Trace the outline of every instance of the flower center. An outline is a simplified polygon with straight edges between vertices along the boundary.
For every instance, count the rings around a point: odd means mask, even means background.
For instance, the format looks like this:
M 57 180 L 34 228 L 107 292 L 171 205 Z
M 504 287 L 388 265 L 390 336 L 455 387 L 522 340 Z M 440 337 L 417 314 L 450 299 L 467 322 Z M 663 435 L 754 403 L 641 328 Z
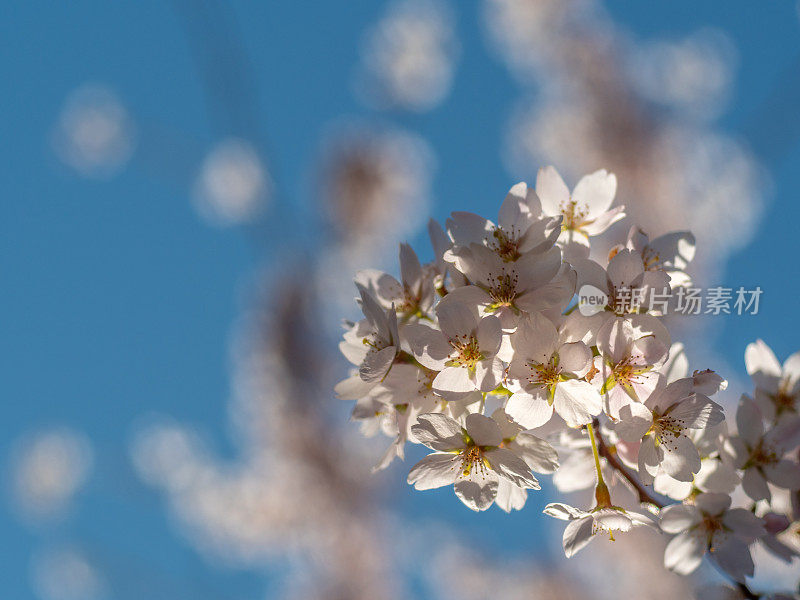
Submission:
M 623 315 L 637 312 L 639 308 L 642 304 L 641 299 L 642 290 L 639 288 L 633 288 L 625 286 L 621 287 L 611 286 L 610 294 L 608 305 L 613 312 L 619 315 Z
M 466 367 L 470 369 L 474 368 L 475 364 L 484 358 L 480 351 L 477 339 L 473 335 L 463 341 L 456 339 L 450 341 L 451 346 L 455 349 L 454 355 L 451 354 L 452 361 L 457 365 Z
M 745 467 L 762 466 L 773 464 L 779 461 L 778 455 L 774 449 L 764 444 L 762 439 L 752 451 Z
M 585 208 L 579 208 L 577 201 L 571 200 L 561 206 L 561 213 L 564 218 L 562 222 L 562 230 L 578 230 L 582 226 L 587 224 L 586 217 L 589 211 Z
M 796 397 L 788 392 L 787 387 L 788 382 L 784 381 L 776 394 L 772 396 L 773 403 L 775 404 L 777 414 L 780 415 L 786 412 L 798 412 L 795 405 L 796 401 Z
M 484 477 L 486 473 L 486 466 L 482 451 L 479 446 L 470 443 L 462 452 L 460 455 L 461 460 L 460 475 L 463 477 L 468 477 L 474 469 Z
M 703 514 L 703 518 L 701 522 L 694 527 L 698 528 L 705 532 L 710 553 L 715 551 L 714 540 L 715 534 L 722 533 L 726 529 L 722 522 L 720 517 L 716 517 L 705 514 Z
M 512 306 L 517 294 L 518 275 L 514 272 L 508 273 L 503 270 L 500 274 L 491 277 L 489 294 L 494 302 L 494 308 L 502 306 Z
M 519 235 L 515 227 L 507 231 L 497 225 L 492 232 L 492 237 L 486 239 L 487 246 L 502 258 L 504 261 L 509 262 L 517 260 L 521 255 L 518 250 L 519 242 Z
M 539 384 L 547 386 L 552 386 L 557 384 L 560 380 L 561 369 L 557 366 L 555 359 L 551 358 L 550 362 L 543 364 L 528 362 L 527 364 L 530 369 L 531 373 L 528 378 L 529 382 L 533 384 Z
M 633 357 L 628 356 L 623 359 L 613 367 L 613 377 L 621 385 L 628 387 L 634 383 L 639 383 L 644 370 L 639 366 L 633 364 Z
M 377 333 L 373 332 L 364 337 L 362 343 L 370 347 L 370 352 L 376 352 L 388 347 L 388 343 L 380 337 Z
M 677 450 L 677 439 L 685 429 L 683 420 L 674 418 L 668 414 L 660 415 L 656 413 L 654 416 L 652 430 L 660 444 L 666 446 L 672 450 Z
M 643 251 L 642 256 L 643 264 L 645 270 L 650 271 L 659 270 L 661 265 L 660 255 L 651 248 L 647 246 Z

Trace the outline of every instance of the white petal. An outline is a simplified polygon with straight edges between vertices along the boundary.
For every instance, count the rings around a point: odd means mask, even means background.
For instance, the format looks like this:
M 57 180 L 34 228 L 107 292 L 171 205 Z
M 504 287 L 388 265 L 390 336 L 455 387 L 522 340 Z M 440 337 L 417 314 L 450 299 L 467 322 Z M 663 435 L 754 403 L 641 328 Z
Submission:
M 476 389 L 474 382 L 469 377 L 469 373 L 467 367 L 445 367 L 442 371 L 438 373 L 432 384 L 432 388 L 438 392 L 454 392 L 463 393 L 470 392 Z
M 683 231 L 681 232 L 674 232 L 663 235 L 650 242 L 649 247 L 653 254 L 657 255 L 662 265 L 669 268 L 680 270 L 684 270 L 693 259 L 695 254 L 695 237 L 690 231 Z
M 507 230 L 513 226 L 518 225 L 522 217 L 522 207 L 526 207 L 527 191 L 527 183 L 521 182 L 512 187 L 504 199 L 500 207 L 498 217 L 498 224 L 503 228 Z
M 381 307 L 372 295 L 365 288 L 358 286 L 360 293 L 362 309 L 366 318 L 373 327 L 384 339 L 388 339 L 389 326 L 385 310 Z
M 707 396 L 700 394 L 695 394 L 683 400 L 669 412 L 670 416 L 675 420 L 683 427 L 693 429 L 702 429 L 715 426 L 722 422 L 725 419 L 723 410 L 721 406 L 711 400 Z
M 481 242 L 492 231 L 493 227 L 492 223 L 486 219 L 474 213 L 458 211 L 459 212 L 453 212 L 451 218 L 447 219 L 446 224 L 449 233 L 455 243 L 462 246 L 466 246 L 475 242 Z
M 379 381 L 386 375 L 392 364 L 397 353 L 397 348 L 392 345 L 381 350 L 369 352 L 359 370 L 359 374 L 362 380 L 368 383 L 375 383 Z
M 521 510 L 525 505 L 527 498 L 527 490 L 519 487 L 507 479 L 501 477 L 498 481 L 497 495 L 495 499 L 495 504 L 500 508 L 506 512 L 513 510 Z
M 522 432 L 517 435 L 514 441 L 514 445 L 523 459 L 533 472 L 549 474 L 555 472 L 559 466 L 559 461 L 558 454 L 551 444 L 529 433 Z
M 495 471 L 516 484 L 518 486 L 536 490 L 541 489 L 539 482 L 530 472 L 528 465 L 519 457 L 511 451 L 505 448 L 499 448 L 485 453 L 485 456 Z
M 403 283 L 412 289 L 416 289 L 422 281 L 423 273 L 418 257 L 410 245 L 404 243 L 400 245 L 399 259 Z
M 702 520 L 700 512 L 693 506 L 681 504 L 675 504 L 665 507 L 660 514 L 660 526 L 663 531 L 667 533 L 674 534 L 680 533 L 687 530 Z
M 719 515 L 729 508 L 731 504 L 731 498 L 728 494 L 710 493 L 704 493 L 696 496 L 695 499 L 695 506 L 703 513 L 714 516 Z
M 481 482 L 466 480 L 456 481 L 454 488 L 455 492 L 459 499 L 469 508 L 475 511 L 482 511 L 489 508 L 497 495 L 498 483 L 498 479 L 488 479 Z
M 776 392 L 782 373 L 781 366 L 772 350 L 760 339 L 748 345 L 745 352 L 745 360 L 747 371 L 756 385 L 770 392 Z
M 619 421 L 614 426 L 614 431 L 618 434 L 621 439 L 631 442 L 639 441 L 651 427 L 652 423 L 652 413 L 645 405 L 635 402 L 622 406 L 619 410 Z
M 626 514 L 621 511 L 613 509 L 600 509 L 591 514 L 596 523 L 602 527 L 609 530 L 629 531 L 632 526 L 632 521 Z
M 496 356 L 488 360 L 479 361 L 475 366 L 474 379 L 478 389 L 482 392 L 490 392 L 495 389 L 501 382 L 503 375 L 503 365 L 499 358 Z
M 338 398 L 344 400 L 356 400 L 363 397 L 373 388 L 372 384 L 363 381 L 360 376 L 351 376 L 341 381 L 335 386 L 334 390 Z
M 569 522 L 566 527 L 564 532 L 562 541 L 566 557 L 570 558 L 589 543 L 593 536 L 593 520 L 591 516 L 587 516 L 583 518 Z
M 474 334 L 477 324 L 477 314 L 467 305 L 451 298 L 447 295 L 437 306 L 436 311 L 442 333 L 451 340 L 460 337 L 468 337 Z
M 762 416 L 752 399 L 743 394 L 737 407 L 736 420 L 739 436 L 751 447 L 756 445 L 762 436 L 764 431 Z
M 593 417 L 599 414 L 602 410 L 602 400 L 594 387 L 585 381 L 577 380 L 567 380 L 557 384 L 554 399 L 554 409 L 564 420 L 568 426 L 575 428 L 590 423 Z
M 417 421 L 411 428 L 411 432 L 419 442 L 436 450 L 445 451 L 460 449 L 465 446 L 461 427 L 456 421 L 445 415 L 438 413 L 426 413 L 418 416 Z
M 415 489 L 420 490 L 434 489 L 447 485 L 453 484 L 456 478 L 458 471 L 457 456 L 447 453 L 434 453 L 427 456 L 417 463 L 411 470 L 408 476 L 407 482 L 414 485 Z
M 521 320 L 517 331 L 511 338 L 511 342 L 516 354 L 523 360 L 529 360 L 535 363 L 544 364 L 548 362 L 558 346 L 558 332 L 555 326 L 550 320 L 538 313 L 533 313 Z
M 702 561 L 702 558 L 705 552 L 705 545 L 703 540 L 699 537 L 687 532 L 677 536 L 670 541 L 665 550 L 664 561 L 664 566 L 669 569 L 681 575 L 687 575 L 695 571 Z
M 579 207 L 584 207 L 588 210 L 587 219 L 595 219 L 608 210 L 612 203 L 616 194 L 617 184 L 616 176 L 603 169 L 581 178 L 573 190 L 572 197 Z
M 763 467 L 764 474 L 769 481 L 775 485 L 782 488 L 792 490 L 796 490 L 800 489 L 800 464 L 787 459 L 783 459 L 775 463 Z
M 687 482 L 692 481 L 695 473 L 699 471 L 701 466 L 700 461 L 699 452 L 690 439 L 683 435 L 680 435 L 661 446 L 663 450 L 663 457 L 661 465 L 665 472 L 676 480 Z
M 782 368 L 783 374 L 788 386 L 790 393 L 796 393 L 800 390 L 797 389 L 800 382 L 800 352 L 796 352 L 788 357 L 784 363 Z
M 410 350 L 420 363 L 430 369 L 438 371 L 443 368 L 453 349 L 442 332 L 429 326 L 417 323 L 408 323 L 403 330 L 403 334 L 408 343 Z
M 527 429 L 533 429 L 541 426 L 548 422 L 552 416 L 553 412 L 553 407 L 548 404 L 546 397 L 543 393 L 533 395 L 527 392 L 517 392 L 510 397 L 505 408 L 507 414 L 515 421 Z
M 643 438 L 639 451 L 638 458 L 638 471 L 643 484 L 648 485 L 653 482 L 653 478 L 658 471 L 658 467 L 660 462 L 660 458 L 655 445 L 655 441 L 653 435 L 649 435 Z
M 566 504 L 560 503 L 549 503 L 542 512 L 549 516 L 562 520 L 571 520 L 580 519 L 590 515 L 585 511 L 581 510 Z
M 549 166 L 539 169 L 536 181 L 536 193 L 540 200 L 543 213 L 547 215 L 552 216 L 559 214 L 562 206 L 566 205 L 570 199 L 569 190 L 563 180 L 554 167 Z
M 500 347 L 502 335 L 502 329 L 500 320 L 495 316 L 486 316 L 479 321 L 477 326 L 476 337 L 480 351 L 486 356 L 490 356 L 496 354 Z
M 608 275 L 616 288 L 631 288 L 635 285 L 636 281 L 644 272 L 644 268 L 641 256 L 631 250 L 625 249 L 616 254 L 609 263 L 607 270 Z
M 494 420 L 481 414 L 473 413 L 467 416 L 465 421 L 467 432 L 477 446 L 499 446 L 502 442 L 502 435 L 499 427 Z
M 744 582 L 746 577 L 754 575 L 754 565 L 750 551 L 747 545 L 731 538 L 730 538 L 723 544 L 713 548 L 712 556 L 719 566 L 732 577 L 737 581 Z
M 754 501 L 767 500 L 771 499 L 771 493 L 764 477 L 757 468 L 750 468 L 744 471 L 742 479 L 742 487 L 745 493 Z
M 758 517 L 748 510 L 743 508 L 734 508 L 727 511 L 723 516 L 722 520 L 725 526 L 729 527 L 736 536 L 741 538 L 746 541 L 751 542 L 765 535 L 766 531 L 763 519 Z
M 562 344 L 558 350 L 559 360 L 559 367 L 565 372 L 574 374 L 579 377 L 584 376 L 591 366 L 592 358 L 591 350 L 582 342 L 573 342 L 571 343 Z

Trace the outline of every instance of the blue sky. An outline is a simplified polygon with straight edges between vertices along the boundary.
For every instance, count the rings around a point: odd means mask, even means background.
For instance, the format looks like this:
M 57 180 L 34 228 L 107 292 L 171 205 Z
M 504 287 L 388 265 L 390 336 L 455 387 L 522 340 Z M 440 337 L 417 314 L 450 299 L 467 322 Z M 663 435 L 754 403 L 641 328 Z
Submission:
M 34 598 L 26 575 L 31 554 L 49 542 L 78 541 L 125 587 L 114 598 L 142 598 L 140 574 L 156 577 L 165 597 L 193 597 L 197 589 L 227 589 L 236 598 L 261 598 L 262 580 L 254 574 L 214 570 L 174 535 L 161 498 L 141 485 L 128 464 L 125 443 L 134 423 L 154 410 L 200 426 L 220 449 L 231 450 L 226 436 L 229 333 L 242 305 L 241 285 L 268 253 L 277 253 L 284 242 L 280 218 L 294 210 L 306 215 L 315 210 L 313 172 L 324 127 L 343 116 L 371 115 L 353 97 L 350 84 L 362 31 L 382 14 L 382 3 L 362 0 L 347 2 L 230 2 L 241 51 L 248 57 L 253 83 L 241 112 L 225 115 L 208 95 L 189 39 L 195 32 L 173 2 L 14 2 L 0 23 L 5 50 L 0 57 L 6 92 L 0 96 L 0 172 L 3 182 L 0 209 L 0 297 L 4 419 L 0 419 L 0 455 L 5 459 L 13 440 L 24 432 L 52 424 L 66 424 L 89 434 L 96 448 L 96 472 L 69 519 L 54 528 L 32 529 L 20 523 L 6 503 L 0 507 L 0 589 L 5 597 Z M 796 349 L 800 317 L 794 309 L 800 288 L 797 276 L 798 164 L 796 98 L 800 93 L 800 29 L 794 3 L 733 1 L 724 4 L 681 1 L 639 3 L 610 1 L 611 15 L 639 37 L 679 37 L 705 26 L 726 30 L 738 49 L 737 80 L 722 129 L 751 141 L 774 182 L 769 204 L 757 239 L 731 257 L 722 284 L 759 285 L 766 291 L 759 316 L 727 319 L 713 346 L 742 375 L 745 344 L 762 335 L 782 359 Z M 493 214 L 500 194 L 513 183 L 499 156 L 506 119 L 519 93 L 505 67 L 486 50 L 478 3 L 462 2 L 456 17 L 462 53 L 452 93 L 441 106 L 426 114 L 399 118 L 400 124 L 425 136 L 438 156 L 432 216 L 442 220 L 455 208 Z M 189 180 L 181 175 L 164 179 L 157 166 L 164 161 L 196 160 L 219 137 L 244 133 L 256 136 L 268 153 L 281 204 L 266 222 L 253 229 L 211 227 L 199 220 L 189 201 Z M 103 82 L 118 91 L 138 123 L 146 145 L 122 174 L 106 182 L 84 180 L 58 162 L 49 146 L 50 131 L 68 92 L 88 81 Z M 515 524 L 533 527 L 531 515 L 504 516 L 495 511 L 469 522 L 468 535 L 500 542 L 502 536 L 512 536 L 512 548 L 534 549 Z M 410 495 L 398 488 L 402 510 L 431 515 L 431 506 L 453 508 L 446 518 L 457 525 L 472 517 L 445 494 Z

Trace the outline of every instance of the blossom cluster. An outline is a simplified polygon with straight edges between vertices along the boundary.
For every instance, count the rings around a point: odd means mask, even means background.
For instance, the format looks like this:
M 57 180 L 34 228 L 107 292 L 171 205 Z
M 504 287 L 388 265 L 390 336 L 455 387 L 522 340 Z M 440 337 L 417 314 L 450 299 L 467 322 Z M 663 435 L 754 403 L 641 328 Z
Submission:
M 594 487 L 596 504 L 580 509 L 561 502 L 548 504 L 544 513 L 567 522 L 563 537 L 564 552 L 570 557 L 600 533 L 610 536 L 643 526 L 671 537 L 664 554 L 664 566 L 683 575 L 695 571 L 706 554 L 734 580 L 742 583 L 755 572 L 750 548 L 757 542 L 787 562 L 797 554 L 798 491 L 800 487 L 800 352 L 781 365 L 763 341 L 748 345 L 745 359 L 756 388 L 752 397 L 742 396 L 736 415 L 736 433 L 729 432 L 722 405 L 713 399 L 728 383 L 712 370 L 690 371 L 681 345 L 672 342 L 664 313 L 623 300 L 629 292 L 670 296 L 693 285 L 686 270 L 694 255 L 694 238 L 690 232 L 672 232 L 652 239 L 635 226 L 604 256 L 591 252 L 593 239 L 619 229 L 610 227 L 625 217 L 623 206 L 614 206 L 617 178 L 603 169 L 584 176 L 571 191 L 553 167 L 540 169 L 534 188 L 519 182 L 505 196 L 496 222 L 468 212 L 454 212 L 444 228 L 432 220 L 429 229 L 435 260 L 423 265 L 410 245 L 400 245 L 400 279 L 372 269 L 358 272 L 355 279 L 364 319 L 346 323 L 340 350 L 354 366 L 349 376 L 335 387 L 338 398 L 356 401 L 352 415 L 368 436 L 381 431 L 394 440 L 376 468 L 380 470 L 405 453 L 406 443 L 425 445 L 431 452 L 409 470 L 408 482 L 420 491 L 450 485 L 464 505 L 479 512 L 495 504 L 505 511 L 522 509 L 529 493 L 540 489 L 539 476 L 552 474 L 555 487 L 564 493 Z M 577 310 L 576 292 L 588 286 L 599 291 L 604 304 L 590 314 Z

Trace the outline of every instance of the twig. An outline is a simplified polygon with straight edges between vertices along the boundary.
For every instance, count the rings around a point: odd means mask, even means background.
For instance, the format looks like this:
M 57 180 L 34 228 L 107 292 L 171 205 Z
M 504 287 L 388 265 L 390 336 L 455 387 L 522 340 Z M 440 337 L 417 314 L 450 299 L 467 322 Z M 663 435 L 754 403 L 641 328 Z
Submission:
M 655 506 L 660 509 L 665 507 L 665 503 L 655 498 L 633 474 L 621 463 L 616 455 L 616 452 L 611 450 L 607 445 L 601 434 L 598 421 L 596 418 L 592 424 L 596 437 L 600 455 L 606 459 L 610 466 L 626 479 L 638 492 L 640 502 L 647 503 Z

